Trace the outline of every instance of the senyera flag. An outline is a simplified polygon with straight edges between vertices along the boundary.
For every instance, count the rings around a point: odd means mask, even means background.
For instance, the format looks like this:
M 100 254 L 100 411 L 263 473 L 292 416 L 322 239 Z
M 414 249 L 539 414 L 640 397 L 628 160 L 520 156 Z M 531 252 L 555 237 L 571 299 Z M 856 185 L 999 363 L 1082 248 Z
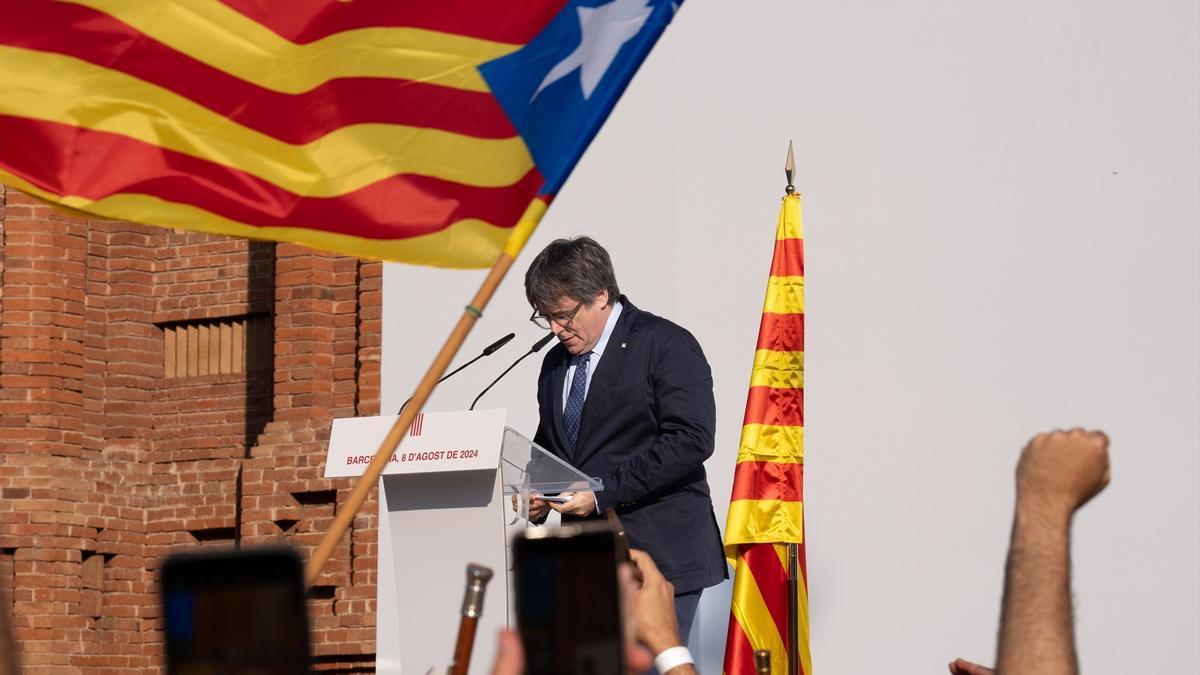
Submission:
M 0 25 L 0 181 L 32 195 L 104 217 L 246 237 L 291 241 L 354 255 L 451 267 L 488 267 L 506 246 L 520 248 L 680 4 L 666 0 L 417 0 L 394 1 L 286 0 L 7 0 Z
M 790 193 L 783 201 L 754 359 L 725 534 L 725 555 L 735 569 L 724 669 L 725 675 L 752 675 L 755 671 L 755 650 L 771 651 L 772 672 L 811 675 L 803 517 L 804 421 L 804 256 L 800 196 Z M 794 547 L 796 559 L 791 560 L 789 546 Z

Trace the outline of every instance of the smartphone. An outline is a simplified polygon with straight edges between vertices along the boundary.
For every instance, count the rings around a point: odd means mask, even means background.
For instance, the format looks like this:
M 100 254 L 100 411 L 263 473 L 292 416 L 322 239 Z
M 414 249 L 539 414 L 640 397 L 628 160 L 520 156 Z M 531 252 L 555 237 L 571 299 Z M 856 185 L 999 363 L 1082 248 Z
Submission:
M 162 597 L 168 673 L 177 675 L 208 674 L 280 674 L 309 673 L 310 651 L 301 559 L 294 550 L 284 547 L 234 551 L 230 550 L 173 554 L 166 559 L 162 571 Z
M 616 534 L 617 542 L 617 551 L 618 559 L 624 562 L 631 562 L 630 546 L 626 532 L 623 525 L 619 519 L 614 508 L 610 507 L 605 510 L 605 517 L 610 529 Z
M 624 675 L 625 661 L 618 569 L 619 558 L 616 534 L 607 525 L 571 524 L 555 528 L 538 527 L 525 529 L 513 541 L 514 575 L 517 599 L 517 621 L 525 653 L 528 675 L 559 675 L 563 673 L 586 673 L 592 675 Z

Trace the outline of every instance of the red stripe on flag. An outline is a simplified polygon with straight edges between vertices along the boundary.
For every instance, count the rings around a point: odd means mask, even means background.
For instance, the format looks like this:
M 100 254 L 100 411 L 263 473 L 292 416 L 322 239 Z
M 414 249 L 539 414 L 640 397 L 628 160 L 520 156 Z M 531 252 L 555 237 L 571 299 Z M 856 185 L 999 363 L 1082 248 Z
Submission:
M 756 670 L 754 656 L 754 649 L 744 631 L 735 616 L 731 613 L 728 628 L 725 657 L 723 667 L 724 675 L 756 675 Z
M 794 388 L 750 387 L 748 393 L 744 424 L 761 424 L 785 426 L 803 426 L 804 421 L 803 408 L 803 389 Z
M 507 0 L 422 0 L 331 2 L 327 0 L 290 0 L 283 9 L 272 3 L 259 0 L 219 0 L 226 5 L 288 39 L 300 43 L 308 43 L 338 32 L 359 28 L 382 27 L 413 27 L 514 44 L 524 44 L 542 30 L 565 4 L 565 0 L 523 0 L 519 5 Z
M 242 171 L 118 135 L 0 114 L 0 166 L 43 189 L 61 195 L 76 195 L 94 200 L 120 193 L 153 195 L 169 201 L 193 205 L 226 218 L 249 225 L 299 227 L 380 239 L 404 238 L 434 233 L 461 219 L 474 217 L 502 227 L 513 227 L 545 180 L 535 168 L 512 187 L 480 188 L 418 175 L 396 175 L 331 199 L 302 197 Z M 121 161 L 100 165 L 100 160 L 119 156 Z
M 803 239 L 793 239 L 776 240 L 771 271 L 771 276 L 804 276 L 804 252 Z
M 736 465 L 731 500 L 762 499 L 798 502 L 803 500 L 803 464 L 762 461 L 741 461 Z
M 802 577 L 803 584 L 807 589 L 807 575 L 806 552 L 806 545 L 809 534 L 807 529 L 804 529 L 804 536 L 806 541 L 797 545 L 798 553 L 798 561 Z
M 741 546 L 741 554 L 753 576 L 766 607 L 774 622 L 782 638 L 786 641 L 788 621 L 787 572 L 781 561 L 774 544 L 750 544 Z
M 345 78 L 328 81 L 310 91 L 293 95 L 268 90 L 200 62 L 149 37 L 110 16 L 82 6 L 64 3 L 23 3 L 31 6 L 6 14 L 0 25 L 0 43 L 70 56 L 129 75 L 171 91 L 243 125 L 288 143 L 304 144 L 347 125 L 367 123 L 394 124 L 434 128 L 481 138 L 508 138 L 518 135 L 504 111 L 491 93 L 466 91 L 412 81 L 383 78 Z
M 770 313 L 764 313 L 761 320 L 757 348 L 778 351 L 804 351 L 804 337 L 805 315 L 801 313 L 782 314 Z

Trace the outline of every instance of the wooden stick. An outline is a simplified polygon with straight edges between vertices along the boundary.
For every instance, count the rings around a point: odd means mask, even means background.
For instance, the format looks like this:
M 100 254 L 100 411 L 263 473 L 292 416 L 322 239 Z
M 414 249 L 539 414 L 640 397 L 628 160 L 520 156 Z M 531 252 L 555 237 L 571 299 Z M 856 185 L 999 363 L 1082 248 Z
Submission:
M 341 506 L 333 524 L 308 562 L 306 569 L 306 582 L 310 587 L 314 584 L 327 561 L 357 515 L 370 490 L 374 487 L 395 450 L 403 439 L 416 416 L 422 409 L 438 381 L 459 349 L 514 261 L 516 255 L 505 252 L 500 255 L 413 394 L 410 403 L 401 413 L 364 473 L 359 479 L 345 504 Z
M 467 578 L 458 634 L 454 650 L 453 660 L 449 669 L 449 675 L 467 675 L 473 649 L 479 618 L 482 612 L 485 591 L 488 583 L 494 574 L 490 568 L 472 563 L 468 565 L 466 574 Z

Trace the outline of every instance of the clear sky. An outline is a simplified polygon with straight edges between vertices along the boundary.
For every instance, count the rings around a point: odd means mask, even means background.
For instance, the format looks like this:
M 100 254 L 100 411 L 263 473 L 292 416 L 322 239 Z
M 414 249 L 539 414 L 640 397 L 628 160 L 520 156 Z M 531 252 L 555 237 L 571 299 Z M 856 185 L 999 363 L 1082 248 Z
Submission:
M 589 233 L 611 248 L 622 289 L 640 306 L 678 321 L 696 334 L 715 370 L 719 448 L 708 469 L 722 526 L 778 210 L 787 142 L 794 139 L 807 236 L 807 486 L 814 670 L 821 675 L 883 672 L 938 673 L 955 655 L 992 662 L 1017 452 L 1032 433 L 1059 425 L 1103 427 L 1112 437 L 1113 484 L 1075 520 L 1074 567 L 1080 659 L 1088 674 L 1200 671 L 1200 249 L 1200 7 L 1193 0 L 996 2 L 923 0 L 906 3 L 724 2 L 694 0 L 685 4 L 555 203 L 465 348 L 468 354 L 514 329 L 517 344 L 439 389 L 427 410 L 465 408 L 480 388 L 538 337 L 520 289 L 524 265 L 551 238 Z M 393 410 L 406 397 L 483 275 L 391 266 L 385 276 L 384 409 Z M 705 673 L 719 673 L 727 616 L 728 588 L 706 593 L 693 643 Z M 509 423 L 533 435 L 536 363 L 531 358 L 487 396 L 491 405 L 509 407 Z

